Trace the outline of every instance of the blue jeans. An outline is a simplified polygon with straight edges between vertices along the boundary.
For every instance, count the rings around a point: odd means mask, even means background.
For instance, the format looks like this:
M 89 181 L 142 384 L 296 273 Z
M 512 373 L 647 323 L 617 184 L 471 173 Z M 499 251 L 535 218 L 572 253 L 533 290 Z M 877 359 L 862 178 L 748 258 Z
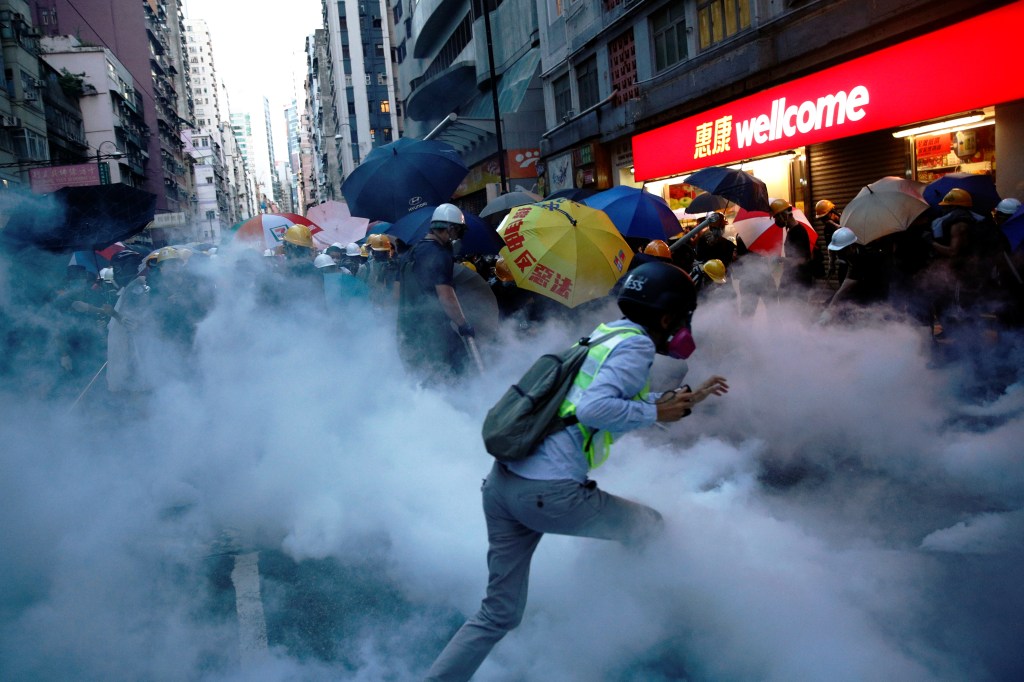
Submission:
M 469 680 L 497 642 L 521 622 L 527 599 L 529 572 L 532 556 L 543 534 L 549 533 L 614 540 L 630 545 L 641 545 L 659 532 L 663 523 L 661 515 L 653 509 L 601 491 L 592 480 L 582 484 L 572 480 L 530 480 L 515 475 L 497 461 L 482 486 L 483 505 L 488 531 L 489 548 L 488 555 L 489 580 L 485 597 L 478 612 L 467 620 L 436 659 L 426 677 L 431 682 L 449 682 Z

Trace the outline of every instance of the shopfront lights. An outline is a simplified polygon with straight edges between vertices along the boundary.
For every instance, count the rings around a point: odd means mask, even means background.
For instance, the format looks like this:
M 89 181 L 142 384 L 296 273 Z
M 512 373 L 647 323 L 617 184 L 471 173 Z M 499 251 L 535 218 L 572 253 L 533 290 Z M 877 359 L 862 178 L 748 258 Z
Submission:
M 973 112 L 965 116 L 897 131 L 892 134 L 894 138 L 900 138 L 945 132 L 951 132 L 952 130 L 980 123 L 985 120 L 985 116 L 984 112 Z

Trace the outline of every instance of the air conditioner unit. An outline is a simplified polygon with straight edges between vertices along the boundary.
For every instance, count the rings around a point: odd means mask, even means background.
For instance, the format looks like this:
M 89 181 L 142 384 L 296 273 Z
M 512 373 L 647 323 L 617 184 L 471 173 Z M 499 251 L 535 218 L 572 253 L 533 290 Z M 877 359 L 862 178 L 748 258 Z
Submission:
M 22 127 L 22 121 L 20 117 L 3 115 L 4 116 L 0 116 L 0 127 L 7 128 L 17 128 Z
M 33 79 L 33 83 L 35 87 L 40 88 L 45 87 L 45 83 L 43 80 L 37 79 Z
M 38 97 L 37 93 L 29 91 L 25 91 L 23 99 L 26 101 L 37 101 Z

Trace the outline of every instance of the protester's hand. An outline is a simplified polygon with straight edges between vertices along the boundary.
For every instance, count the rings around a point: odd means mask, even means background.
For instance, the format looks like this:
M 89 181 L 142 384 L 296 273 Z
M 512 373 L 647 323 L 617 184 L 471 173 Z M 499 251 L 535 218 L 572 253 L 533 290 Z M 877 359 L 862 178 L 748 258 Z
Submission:
M 673 390 L 664 393 L 656 400 L 657 422 L 674 422 L 687 416 L 691 413 L 691 409 L 695 403 L 693 394 L 689 386 L 685 385 Z
M 475 330 L 473 326 L 467 321 L 466 323 L 458 327 L 457 331 L 459 335 L 465 338 L 475 338 Z
M 73 369 L 73 362 L 70 356 L 64 353 L 60 358 L 60 364 L 63 369 L 67 372 L 71 372 Z
M 711 395 L 720 396 L 728 392 L 729 387 L 725 378 L 717 375 L 710 378 L 701 385 L 697 390 L 693 392 L 694 400 L 694 404 L 701 402 Z

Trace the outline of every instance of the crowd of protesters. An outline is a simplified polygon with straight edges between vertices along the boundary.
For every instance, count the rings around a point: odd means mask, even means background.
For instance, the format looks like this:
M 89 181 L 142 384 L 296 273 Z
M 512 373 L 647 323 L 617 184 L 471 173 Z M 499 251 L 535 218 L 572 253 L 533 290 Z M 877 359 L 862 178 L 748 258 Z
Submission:
M 67 266 L 64 283 L 38 306 L 33 324 L 4 324 L 10 347 L 51 346 L 52 380 L 36 382 L 43 396 L 81 394 L 103 373 L 106 390 L 124 395 L 153 390 L 166 357 L 186 357 L 192 352 L 197 325 L 215 305 L 219 280 L 208 273 L 231 268 L 231 287 L 248 288 L 258 305 L 271 309 L 293 306 L 297 300 L 336 316 L 357 316 L 368 310 L 386 311 L 397 319 L 400 354 L 407 369 L 429 380 L 454 380 L 473 368 L 474 321 L 463 312 L 453 281 L 453 268 L 465 266 L 489 285 L 500 317 L 525 334 L 552 317 L 579 317 L 613 299 L 600 299 L 573 310 L 517 286 L 509 264 L 494 254 L 458 254 L 459 236 L 465 224 L 461 211 L 447 203 L 443 219 L 435 220 L 424 240 L 409 245 L 386 234 L 370 234 L 362 243 L 334 244 L 322 251 L 315 246 L 308 226 L 288 227 L 278 248 L 260 252 L 237 245 L 221 247 L 168 246 L 150 252 L 130 245 L 113 257 L 108 268 L 93 270 L 75 262 Z M 937 363 L 973 358 L 1024 324 L 1024 253 L 1012 249 L 998 226 L 1021 207 L 1016 199 L 1005 199 L 989 214 L 976 212 L 969 192 L 954 188 L 935 210 L 926 211 L 910 227 L 865 244 L 848 227 L 839 227 L 839 211 L 831 200 L 819 200 L 814 210 L 825 246 L 811 244 L 787 201 L 773 200 L 770 213 L 776 229 L 784 231 L 782 255 L 764 256 L 748 250 L 740 238 L 728 235 L 727 219 L 715 212 L 677 240 L 629 241 L 635 252 L 630 268 L 652 261 L 672 262 L 691 275 L 702 300 L 718 300 L 734 307 L 738 317 L 753 315 L 760 303 L 768 310 L 781 301 L 799 302 L 819 324 L 857 323 L 868 309 L 913 321 L 928 331 Z M 1001 390 L 1017 376 L 986 377 L 990 389 Z

